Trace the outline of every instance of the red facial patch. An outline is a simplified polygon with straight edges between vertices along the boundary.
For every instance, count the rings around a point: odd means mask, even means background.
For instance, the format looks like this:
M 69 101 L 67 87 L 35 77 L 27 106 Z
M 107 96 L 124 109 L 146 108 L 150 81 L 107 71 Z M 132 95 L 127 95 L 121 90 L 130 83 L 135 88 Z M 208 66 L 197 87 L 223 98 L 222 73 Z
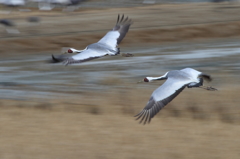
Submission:
M 146 78 L 144 78 L 144 82 L 148 82 L 150 81 Z
M 72 53 L 74 52 L 70 49 L 68 49 L 68 53 Z

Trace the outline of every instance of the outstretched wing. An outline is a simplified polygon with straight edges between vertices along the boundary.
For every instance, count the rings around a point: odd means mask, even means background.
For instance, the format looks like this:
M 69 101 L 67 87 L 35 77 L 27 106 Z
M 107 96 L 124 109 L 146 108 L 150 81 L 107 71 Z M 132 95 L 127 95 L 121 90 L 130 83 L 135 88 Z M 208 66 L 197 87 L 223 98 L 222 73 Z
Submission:
M 107 53 L 100 50 L 101 51 L 97 51 L 93 49 L 89 49 L 85 50 L 82 52 L 71 57 L 67 59 L 63 62 L 66 65 L 76 63 L 80 63 L 94 59 L 102 57 L 106 55 L 107 55 Z
M 106 44 L 111 47 L 114 48 L 120 43 L 125 36 L 128 31 L 131 24 L 133 23 L 131 19 L 127 19 L 129 18 L 127 16 L 125 19 L 123 14 L 121 18 L 118 14 L 118 17 L 117 22 L 115 26 L 112 30 L 113 31 L 109 31 L 102 39 L 97 42 L 100 43 Z
M 141 118 L 140 123 L 144 122 L 145 125 L 147 121 L 149 123 L 154 116 L 165 106 L 170 102 L 185 88 L 187 84 L 191 82 L 190 79 L 187 79 L 183 81 L 175 80 L 177 79 L 168 78 L 166 82 L 153 92 L 151 97 L 149 101 L 143 110 L 138 114 L 134 117 L 138 117 L 135 119 L 137 120 Z
M 62 62 L 70 57 L 65 55 L 60 55 L 56 56 L 52 55 L 52 60 L 48 62 L 53 63 L 57 63 Z
M 212 82 L 212 79 L 210 75 L 203 73 L 191 68 L 187 68 L 180 70 L 192 76 L 193 77 L 199 78 L 203 78 L 205 80 L 210 82 L 211 80 Z

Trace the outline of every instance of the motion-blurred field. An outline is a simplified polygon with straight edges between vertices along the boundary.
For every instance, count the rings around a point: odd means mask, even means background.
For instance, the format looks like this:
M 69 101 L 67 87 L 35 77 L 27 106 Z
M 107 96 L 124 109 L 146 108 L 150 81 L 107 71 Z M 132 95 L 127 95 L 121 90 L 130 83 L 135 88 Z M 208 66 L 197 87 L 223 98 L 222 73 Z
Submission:
M 139 158 L 167 158 L 171 159 L 180 158 L 225 158 L 238 159 L 240 155 L 240 142 L 239 135 L 240 131 L 239 86 L 239 31 L 239 6 L 235 4 L 181 4 L 176 5 L 159 5 L 131 8 L 118 8 L 105 10 L 80 10 L 73 13 L 67 13 L 56 10 L 51 12 L 40 12 L 36 11 L 25 13 L 5 15 L 0 15 L 3 18 L 9 18 L 16 19 L 21 35 L 7 35 L 2 27 L 0 43 L 1 71 L 0 93 L 1 97 L 0 106 L 0 158 L 9 159 L 22 158 L 26 159 L 41 158 L 84 158 L 95 159 L 126 158 L 132 159 Z M 215 92 L 206 91 L 198 88 L 192 89 L 186 89 L 154 118 L 150 124 L 144 126 L 139 124 L 133 118 L 146 104 L 153 90 L 163 82 L 145 83 L 136 84 L 146 76 L 158 76 L 171 69 L 180 69 L 185 67 L 191 67 L 212 75 L 213 83 L 204 83 L 219 89 Z M 66 67 L 60 64 L 51 64 L 47 63 L 52 54 L 60 54 L 61 47 L 73 47 L 80 49 L 91 43 L 95 42 L 113 27 L 118 13 L 124 13 L 134 20 L 132 27 L 120 46 L 122 52 L 134 53 L 135 57 L 127 58 L 118 56 L 99 59 L 79 65 Z M 29 15 L 40 16 L 43 22 L 36 26 L 29 26 L 25 20 Z

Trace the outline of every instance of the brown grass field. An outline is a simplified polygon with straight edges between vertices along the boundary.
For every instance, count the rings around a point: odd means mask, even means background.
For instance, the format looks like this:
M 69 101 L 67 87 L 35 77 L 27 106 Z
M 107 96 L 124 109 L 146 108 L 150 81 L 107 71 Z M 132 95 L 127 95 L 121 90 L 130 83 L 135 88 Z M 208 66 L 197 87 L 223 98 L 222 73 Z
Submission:
M 186 89 L 167 106 L 152 120 L 150 124 L 142 125 L 135 121 L 133 116 L 137 114 L 145 105 L 154 89 L 158 87 L 162 82 L 147 84 L 138 84 L 134 81 L 112 77 L 107 77 L 99 81 L 98 86 L 108 86 L 112 88 L 97 92 L 80 90 L 71 92 L 71 97 L 44 99 L 35 98 L 28 100 L 0 99 L 0 158 L 5 159 L 80 159 L 153 159 L 157 158 L 172 159 L 178 158 L 201 159 L 205 158 L 210 159 L 239 159 L 240 155 L 240 111 L 239 106 L 240 100 L 239 95 L 240 89 L 238 72 L 225 71 L 219 70 L 214 76 L 216 80 L 211 84 L 219 89 L 214 92 L 206 91 L 198 88 Z M 32 11 L 32 12 L 13 13 L 9 15 L 0 15 L 1 18 L 7 18 L 16 19 L 21 35 L 8 35 L 2 26 L 0 32 L 0 56 L 2 61 L 16 57 L 28 58 L 30 54 L 39 54 L 48 56 L 54 53 L 58 54 L 61 47 L 72 47 L 81 48 L 101 38 L 109 28 L 109 24 L 115 22 L 117 13 L 124 13 L 134 19 L 134 23 L 120 47 L 135 47 L 139 45 L 153 46 L 158 45 L 174 45 L 180 42 L 202 42 L 208 40 L 228 40 L 228 38 L 239 39 L 240 31 L 239 6 L 235 4 L 202 4 L 152 5 L 144 7 L 105 9 L 94 10 L 90 9 L 79 10 L 72 13 L 67 13 L 56 10 L 49 12 Z M 30 15 L 39 16 L 43 19 L 39 26 L 31 27 L 26 24 L 25 20 Z M 15 88 L 19 90 L 32 89 L 25 85 Z M 73 87 L 78 85 L 64 83 L 64 86 Z M 60 68 L 67 70 L 72 68 Z M 240 58 L 236 55 L 235 60 Z

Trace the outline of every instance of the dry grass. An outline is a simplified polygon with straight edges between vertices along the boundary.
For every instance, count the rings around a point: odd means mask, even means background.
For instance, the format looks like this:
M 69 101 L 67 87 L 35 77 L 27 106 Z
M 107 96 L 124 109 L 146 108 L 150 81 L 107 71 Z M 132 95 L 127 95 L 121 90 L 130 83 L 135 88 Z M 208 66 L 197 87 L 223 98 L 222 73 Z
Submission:
M 227 158 L 236 159 L 240 157 L 239 149 L 240 145 L 239 135 L 240 131 L 239 86 L 239 81 L 230 77 L 226 74 L 215 73 L 216 76 L 226 76 L 214 84 L 220 91 L 212 92 L 199 89 L 186 89 L 154 118 L 150 124 L 144 126 L 135 121 L 133 116 L 139 112 L 145 105 L 154 89 L 158 87 L 161 83 L 138 84 L 113 77 L 98 80 L 97 86 L 109 86 L 110 89 L 103 90 L 99 92 L 79 90 L 69 90 L 70 97 L 54 99 L 11 100 L 1 99 L 0 104 L 0 158 L 9 159 L 32 159 L 36 158 L 45 159 L 64 159 L 68 158 L 101 159 L 121 159 L 125 158 L 130 159 L 163 158 L 167 159 L 186 158 L 192 159 L 213 158 L 223 159 Z M 167 41 L 176 41 L 197 39 L 213 37 L 220 37 L 239 36 L 239 22 L 226 22 L 238 18 L 239 8 L 221 8 L 207 4 L 195 5 L 161 5 L 144 7 L 101 10 L 80 11 L 69 16 L 65 13 L 53 12 L 38 12 L 9 15 L 23 24 L 18 27 L 22 33 L 19 37 L 1 39 L 0 53 L 2 57 L 8 59 L 17 54 L 28 58 L 27 54 L 39 52 L 49 55 L 53 52 L 59 52 L 59 48 L 68 46 L 80 48 L 98 40 L 106 31 L 99 31 L 92 33 L 67 34 L 69 30 L 74 31 L 95 30 L 97 25 L 99 30 L 110 29 L 108 25 L 115 21 L 117 13 L 124 13 L 134 18 L 134 26 L 123 41 L 123 46 L 161 43 Z M 36 35 L 30 34 L 23 21 L 29 14 L 44 17 L 43 22 L 37 29 Z M 63 85 L 72 88 L 78 83 L 83 83 L 83 79 L 72 79 L 75 84 Z M 27 85 L 15 86 L 17 90 L 34 89 Z M 197 24 L 206 23 L 202 25 L 184 25 L 189 22 Z M 50 36 L 44 36 L 49 33 L 57 33 L 58 35 Z M 208 22 L 215 22 L 219 20 L 224 22 L 211 24 Z M 31 71 L 31 66 L 26 64 L 26 69 Z M 78 66 L 70 69 L 79 70 Z M 80 66 L 83 70 L 88 66 Z M 38 69 L 42 71 L 48 71 L 43 68 Z M 230 83 L 225 86 L 221 83 Z M 64 69 L 60 66 L 57 70 Z M 3 30 L 2 35 L 6 36 Z
M 134 120 L 133 116 L 144 107 L 152 91 L 141 86 L 134 88 L 127 84 L 125 88 L 115 88 L 111 91 L 87 94 L 82 98 L 78 100 L 61 99 L 40 101 L 23 101 L 1 100 L 0 115 L 0 132 L 1 136 L 0 141 L 0 158 L 10 159 L 15 158 L 77 158 L 139 158 L 159 158 L 159 156 L 166 158 L 233 158 L 239 158 L 239 150 L 240 142 L 238 136 L 240 132 L 239 121 L 240 114 L 238 93 L 240 88 L 220 87 L 218 92 L 211 92 L 199 89 L 186 89 L 154 118 L 150 124 L 144 126 L 139 124 Z
M 1 107 L 0 116 L 1 137 L 0 140 L 0 157 L 8 159 L 17 158 L 88 158 L 157 158 L 161 155 L 164 158 L 227 158 L 239 158 L 239 139 L 240 127 L 234 119 L 233 124 L 227 124 L 221 120 L 211 119 L 212 116 L 222 116 L 222 113 L 208 112 L 205 107 L 200 111 L 196 114 L 209 116 L 206 118 L 199 118 L 191 117 L 194 113 L 185 110 L 174 108 L 176 104 L 171 104 L 168 109 L 163 110 L 152 122 L 151 124 L 143 126 L 134 121 L 132 116 L 133 112 L 125 109 L 126 104 L 121 107 L 118 105 L 108 105 L 99 103 L 99 105 L 74 105 L 65 103 L 59 104 L 57 108 L 48 104 L 42 104 L 32 103 L 34 106 Z M 176 114 L 172 113 L 174 109 L 179 110 L 181 115 L 176 116 Z M 138 104 L 139 110 L 143 105 Z M 182 100 L 177 98 L 176 103 Z M 18 102 L 13 105 L 27 102 Z M 198 109 L 200 107 L 194 106 Z

